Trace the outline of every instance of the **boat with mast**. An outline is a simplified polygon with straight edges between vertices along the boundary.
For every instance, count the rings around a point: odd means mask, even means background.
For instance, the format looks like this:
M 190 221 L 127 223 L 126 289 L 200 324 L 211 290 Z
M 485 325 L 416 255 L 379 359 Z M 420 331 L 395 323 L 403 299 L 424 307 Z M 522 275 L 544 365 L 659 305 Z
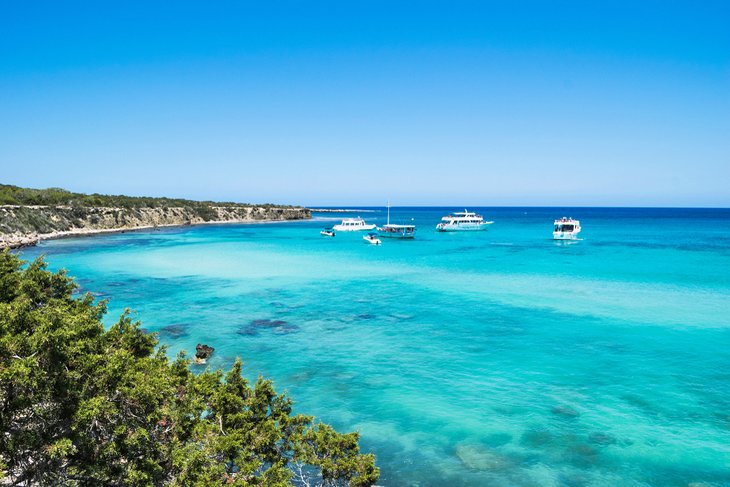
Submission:
M 381 227 L 378 228 L 379 235 L 380 237 L 404 239 L 414 239 L 416 228 L 415 224 L 390 224 L 390 204 L 388 200 L 387 211 L 387 223 Z

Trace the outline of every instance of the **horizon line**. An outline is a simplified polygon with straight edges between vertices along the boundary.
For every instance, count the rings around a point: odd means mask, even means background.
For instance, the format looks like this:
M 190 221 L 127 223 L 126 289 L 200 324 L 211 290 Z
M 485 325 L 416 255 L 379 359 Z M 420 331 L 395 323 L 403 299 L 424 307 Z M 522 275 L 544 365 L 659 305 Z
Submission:
M 464 205 L 390 205 L 390 208 L 444 208 L 451 207 L 460 208 L 464 207 L 481 208 L 581 208 L 589 209 L 594 208 L 627 209 L 697 209 L 720 210 L 730 210 L 730 207 L 722 206 L 629 206 L 617 205 L 619 206 L 603 205 L 590 206 L 584 205 L 476 205 Z M 355 205 L 351 206 L 345 205 L 336 205 L 332 206 L 326 205 L 301 205 L 305 208 L 315 212 L 317 209 L 338 210 L 336 209 L 347 210 L 367 209 L 376 208 L 387 208 L 387 206 L 371 205 Z

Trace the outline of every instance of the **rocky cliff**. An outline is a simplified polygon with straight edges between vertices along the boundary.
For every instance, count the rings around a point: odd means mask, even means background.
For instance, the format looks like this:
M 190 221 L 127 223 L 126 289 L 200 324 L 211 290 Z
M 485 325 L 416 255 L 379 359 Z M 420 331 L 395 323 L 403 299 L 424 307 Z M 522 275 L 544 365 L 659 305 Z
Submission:
M 268 221 L 277 220 L 294 220 L 309 219 L 311 215 L 308 209 L 298 207 L 250 206 L 157 207 L 120 208 L 116 207 L 60 206 L 23 206 L 7 205 L 0 207 L 0 249 L 8 247 L 13 248 L 36 244 L 39 240 L 80 234 L 97 233 L 138 229 L 161 226 L 175 226 L 208 223 Z

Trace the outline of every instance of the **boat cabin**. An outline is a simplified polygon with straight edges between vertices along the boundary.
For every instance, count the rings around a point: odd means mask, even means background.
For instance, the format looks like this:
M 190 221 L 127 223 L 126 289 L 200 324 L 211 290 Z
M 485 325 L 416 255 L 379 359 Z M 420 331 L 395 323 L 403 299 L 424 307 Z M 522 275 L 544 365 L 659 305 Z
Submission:
M 382 227 L 379 230 L 381 236 L 397 236 L 401 237 L 414 236 L 416 229 L 416 225 L 410 225 L 387 224 Z
M 555 220 L 554 225 L 554 232 L 561 232 L 568 233 L 573 232 L 580 229 L 580 225 L 579 221 L 571 218 L 564 217 L 558 220 Z
M 346 218 L 348 219 L 343 219 L 341 223 L 340 222 L 340 226 L 349 227 L 363 226 L 365 223 L 363 219 L 359 218 Z
M 553 239 L 558 240 L 577 240 L 577 235 L 581 232 L 580 222 L 571 218 L 564 217 L 554 221 Z

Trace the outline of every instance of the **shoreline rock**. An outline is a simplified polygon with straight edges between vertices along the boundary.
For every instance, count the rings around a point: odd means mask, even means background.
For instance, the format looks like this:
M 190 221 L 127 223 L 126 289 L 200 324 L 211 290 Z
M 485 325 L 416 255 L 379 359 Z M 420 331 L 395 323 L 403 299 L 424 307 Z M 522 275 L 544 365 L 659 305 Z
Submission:
M 38 234 L 27 234 L 27 235 L 15 233 L 13 234 L 0 234 L 0 250 L 5 249 L 18 249 L 37 245 L 41 239 Z
M 215 349 L 207 345 L 198 343 L 196 347 L 195 362 L 197 364 L 206 364 L 207 359 L 211 357 Z
M 138 231 L 156 228 L 211 224 L 240 224 L 303 220 L 312 218 L 309 209 L 298 207 L 265 207 L 261 206 L 239 207 L 214 206 L 210 208 L 213 218 L 205 219 L 192 209 L 182 207 L 152 208 L 71 207 L 65 206 L 20 206 L 6 205 L 0 207 L 0 249 L 16 249 L 35 245 L 44 240 L 110 233 L 122 233 L 128 231 Z

